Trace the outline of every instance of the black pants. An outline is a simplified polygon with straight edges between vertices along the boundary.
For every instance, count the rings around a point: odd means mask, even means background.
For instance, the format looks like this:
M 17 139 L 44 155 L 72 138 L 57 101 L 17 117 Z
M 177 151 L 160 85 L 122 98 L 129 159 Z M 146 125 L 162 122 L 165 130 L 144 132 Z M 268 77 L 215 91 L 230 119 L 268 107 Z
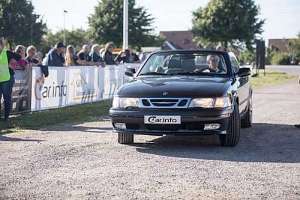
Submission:
M 12 90 L 14 83 L 14 77 L 10 77 L 12 78 L 8 81 L 4 82 L 0 82 L 0 101 L 3 95 L 4 103 L 4 117 L 6 121 L 9 117 L 10 112 L 12 107 Z

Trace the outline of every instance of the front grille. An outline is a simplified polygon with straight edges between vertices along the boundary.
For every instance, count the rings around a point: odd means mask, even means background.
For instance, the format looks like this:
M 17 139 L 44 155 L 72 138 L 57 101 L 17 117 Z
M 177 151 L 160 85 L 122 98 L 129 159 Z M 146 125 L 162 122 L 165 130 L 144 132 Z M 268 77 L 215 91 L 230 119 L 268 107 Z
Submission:
M 150 103 L 147 99 L 143 99 L 142 102 L 143 106 L 147 106 L 147 107 L 152 105 Z
M 167 131 L 174 131 L 183 130 L 200 131 L 204 130 L 204 125 L 203 123 L 195 122 L 188 122 L 186 123 L 170 125 L 151 124 L 148 124 L 144 125 L 145 129 L 150 130 Z M 142 128 L 141 126 L 140 128 Z
M 181 100 L 178 105 L 180 107 L 186 106 L 188 102 L 188 100 L 184 99 L 185 100 Z
M 141 107 L 150 108 L 187 108 L 190 101 L 190 99 L 188 98 L 145 98 L 141 99 Z
M 166 107 L 174 106 L 178 103 L 178 99 L 150 99 L 151 104 L 155 106 L 159 107 L 168 106 Z
M 175 131 L 179 130 L 184 129 L 183 125 L 158 125 L 155 124 L 151 125 L 145 125 L 145 128 L 149 130 L 167 131 Z
M 126 123 L 126 129 L 128 130 L 143 131 L 158 131 L 164 133 L 162 132 L 177 131 L 185 131 L 183 130 L 190 131 L 197 131 L 202 132 L 204 129 L 204 125 L 203 123 L 195 122 L 186 122 L 186 123 L 170 125 L 164 124 L 165 125 L 155 124 L 140 124 L 130 123 Z

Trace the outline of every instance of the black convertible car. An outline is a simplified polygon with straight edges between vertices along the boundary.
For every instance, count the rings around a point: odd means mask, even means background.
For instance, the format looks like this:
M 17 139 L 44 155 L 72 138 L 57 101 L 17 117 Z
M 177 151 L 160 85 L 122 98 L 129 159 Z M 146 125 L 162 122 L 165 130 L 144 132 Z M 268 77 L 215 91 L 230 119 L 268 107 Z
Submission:
M 132 81 L 122 86 L 113 100 L 113 105 L 110 111 L 113 126 L 118 135 L 118 142 L 122 144 L 129 144 L 134 142 L 134 134 L 155 135 L 198 135 L 215 134 L 219 135 L 221 145 L 226 146 L 235 146 L 239 141 L 241 127 L 250 127 L 252 122 L 252 92 L 249 80 L 249 76 L 251 72 L 249 68 L 240 68 L 239 64 L 233 53 L 217 51 L 195 50 L 191 51 L 164 51 L 152 53 L 137 72 L 133 69 L 128 68 L 125 73 L 128 76 L 133 76 Z

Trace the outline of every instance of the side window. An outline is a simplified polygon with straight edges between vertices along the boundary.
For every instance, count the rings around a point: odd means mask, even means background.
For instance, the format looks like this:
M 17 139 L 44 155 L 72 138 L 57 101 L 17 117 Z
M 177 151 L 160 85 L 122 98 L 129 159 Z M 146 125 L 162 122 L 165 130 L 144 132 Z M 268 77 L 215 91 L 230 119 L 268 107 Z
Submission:
M 239 64 L 235 56 L 231 53 L 229 53 L 231 64 L 235 73 L 237 73 L 239 70 Z

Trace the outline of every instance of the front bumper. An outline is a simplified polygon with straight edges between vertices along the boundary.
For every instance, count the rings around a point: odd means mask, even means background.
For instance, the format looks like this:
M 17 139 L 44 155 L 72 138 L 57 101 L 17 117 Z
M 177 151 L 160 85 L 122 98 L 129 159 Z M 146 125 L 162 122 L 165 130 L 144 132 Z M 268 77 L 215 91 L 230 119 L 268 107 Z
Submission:
M 137 134 L 148 135 L 190 135 L 213 134 L 226 134 L 232 111 L 232 108 L 228 108 L 224 109 L 159 109 L 140 109 L 132 110 L 110 109 L 110 115 L 113 126 L 115 131 L 119 133 Z M 149 125 L 144 123 L 144 115 L 157 116 L 161 116 L 165 115 L 170 116 L 181 116 L 181 124 L 177 125 L 159 125 L 153 124 Z M 208 130 L 204 128 L 206 124 L 218 124 L 221 126 L 219 128 L 212 130 Z M 123 124 L 125 125 L 121 128 L 115 124 Z

